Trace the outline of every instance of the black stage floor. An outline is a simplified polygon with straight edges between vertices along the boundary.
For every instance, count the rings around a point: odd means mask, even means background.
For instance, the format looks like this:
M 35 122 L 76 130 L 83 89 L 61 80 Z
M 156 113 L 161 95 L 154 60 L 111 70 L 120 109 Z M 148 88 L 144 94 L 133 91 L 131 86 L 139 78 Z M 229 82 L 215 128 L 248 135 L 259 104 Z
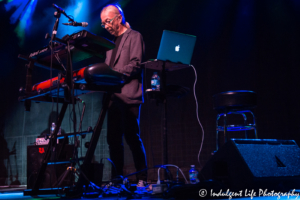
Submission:
M 57 195 L 46 195 L 28 196 L 24 196 L 24 190 L 26 190 L 26 186 L 12 187 L 7 187 L 3 186 L 5 187 L 0 187 L 0 200 L 4 199 L 7 200 L 21 200 L 26 199 L 37 200 L 68 199 L 66 200 L 79 199 L 85 200 L 96 199 L 113 200 L 140 199 L 144 199 L 142 200 L 149 199 L 157 200 L 170 199 L 170 200 L 177 199 L 186 199 L 184 200 L 193 199 L 219 199 L 223 200 L 233 198 L 241 200 L 279 200 L 279 199 L 283 200 L 287 200 L 300 199 L 300 190 L 295 190 L 287 192 L 282 193 L 278 192 L 277 193 L 270 191 L 261 191 L 261 193 L 256 193 L 249 191 L 243 191 L 240 193 L 236 193 L 231 196 L 226 193 L 226 191 L 222 191 L 223 195 L 218 197 L 220 191 L 210 191 L 205 195 L 202 189 L 202 195 L 204 194 L 205 197 L 191 198 L 187 191 L 186 197 L 182 196 L 180 198 L 176 197 L 177 196 L 169 198 L 161 196 L 148 194 L 146 195 L 136 195 L 128 197 L 121 195 L 114 195 L 104 197 L 96 195 L 94 196 L 82 196 L 77 198 L 73 198 Z M 210 193 L 213 192 L 215 196 L 213 198 Z M 242 194 L 242 196 L 238 195 Z

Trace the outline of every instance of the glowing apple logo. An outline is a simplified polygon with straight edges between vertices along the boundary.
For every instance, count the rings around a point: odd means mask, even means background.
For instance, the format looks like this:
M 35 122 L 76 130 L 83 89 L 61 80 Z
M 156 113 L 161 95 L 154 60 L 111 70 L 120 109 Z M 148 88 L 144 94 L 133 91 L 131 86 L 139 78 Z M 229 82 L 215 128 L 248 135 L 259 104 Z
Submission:
M 175 46 L 175 51 L 178 52 L 179 52 L 180 48 L 180 45 L 176 45 L 178 46 Z

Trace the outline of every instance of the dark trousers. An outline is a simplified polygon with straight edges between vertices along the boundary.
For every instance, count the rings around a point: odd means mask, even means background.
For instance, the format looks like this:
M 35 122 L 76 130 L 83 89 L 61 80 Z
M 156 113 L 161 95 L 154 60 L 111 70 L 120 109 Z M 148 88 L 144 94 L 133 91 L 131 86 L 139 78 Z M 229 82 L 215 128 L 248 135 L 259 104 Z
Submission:
M 107 142 L 109 146 L 110 154 L 110 158 L 115 165 L 116 169 L 112 168 L 112 179 L 117 175 L 123 175 L 124 157 L 123 134 L 132 152 L 133 157 L 136 170 L 139 171 L 145 169 L 147 166 L 146 156 L 144 146 L 140 137 L 139 120 L 140 104 L 126 104 L 122 102 L 118 101 L 111 101 L 109 107 L 108 111 L 107 134 Z M 137 174 L 137 179 L 146 181 L 147 177 L 147 171 Z

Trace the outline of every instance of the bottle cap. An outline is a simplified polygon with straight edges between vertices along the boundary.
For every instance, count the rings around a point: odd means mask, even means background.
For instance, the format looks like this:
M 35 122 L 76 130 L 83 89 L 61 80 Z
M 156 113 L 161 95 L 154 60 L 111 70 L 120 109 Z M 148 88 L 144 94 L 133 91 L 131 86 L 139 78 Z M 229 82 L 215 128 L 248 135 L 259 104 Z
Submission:
M 191 167 L 195 167 L 195 165 L 191 165 Z

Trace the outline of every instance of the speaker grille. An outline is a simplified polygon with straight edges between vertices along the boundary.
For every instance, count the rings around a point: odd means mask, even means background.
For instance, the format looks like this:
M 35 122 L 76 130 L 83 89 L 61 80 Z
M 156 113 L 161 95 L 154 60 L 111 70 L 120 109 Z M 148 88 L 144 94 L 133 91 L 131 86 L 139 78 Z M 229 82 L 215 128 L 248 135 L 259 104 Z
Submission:
M 273 177 L 286 176 L 300 176 L 300 160 L 299 158 L 300 154 L 300 150 L 298 146 L 294 145 L 278 145 L 256 144 L 235 144 L 241 156 L 255 177 L 270 177 L 275 176 Z
M 300 149 L 294 141 L 289 140 L 285 141 L 267 140 L 258 140 L 232 139 L 222 146 L 206 164 L 201 171 L 202 176 L 204 176 L 206 180 L 211 179 L 218 181 L 228 188 L 233 189 L 269 188 L 275 188 L 283 186 L 289 189 L 300 188 Z

